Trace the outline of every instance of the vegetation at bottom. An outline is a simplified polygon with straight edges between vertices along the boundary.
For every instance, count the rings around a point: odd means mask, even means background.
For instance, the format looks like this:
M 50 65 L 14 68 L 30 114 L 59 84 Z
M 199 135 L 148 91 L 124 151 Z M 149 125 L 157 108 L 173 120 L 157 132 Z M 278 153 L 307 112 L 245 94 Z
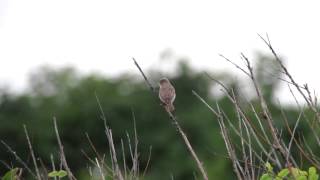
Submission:
M 117 77 L 108 78 L 100 74 L 81 74 L 72 68 L 53 69 L 49 67 L 42 67 L 30 74 L 29 88 L 24 92 L 17 94 L 2 86 L 0 92 L 0 176 L 3 180 L 20 179 L 102 179 L 203 179 L 199 169 L 170 117 L 161 105 L 159 99 L 152 93 L 138 70 L 135 74 L 123 74 Z M 167 76 L 175 87 L 177 96 L 174 104 L 176 108 L 175 116 L 191 144 L 194 151 L 202 163 L 209 178 L 220 177 L 224 179 L 304 179 L 313 180 L 318 179 L 319 161 L 319 116 L 316 98 L 306 85 L 295 84 L 285 71 L 282 62 L 275 52 L 271 52 L 273 56 L 258 54 L 253 62 L 242 55 L 245 67 L 234 67 L 245 75 L 240 79 L 229 73 L 201 72 L 195 70 L 182 60 L 177 67 L 174 74 L 168 75 L 154 69 L 145 71 L 149 81 L 156 87 L 159 78 Z M 296 99 L 291 91 L 305 99 L 305 104 L 297 104 L 290 106 L 282 106 L 277 97 L 279 88 L 285 85 L 290 87 L 286 98 Z M 54 126 L 53 116 L 55 117 L 60 138 L 63 145 L 63 152 L 57 141 L 57 135 Z M 221 63 L 232 61 L 221 56 Z M 63 163 L 62 152 L 68 166 Z M 72 174 L 68 172 L 67 166 Z
M 300 168 L 291 167 L 285 168 L 281 170 L 277 173 L 274 172 L 272 166 L 268 161 L 265 166 L 266 167 L 266 171 L 260 178 L 260 180 L 273 180 L 273 179 L 277 180 L 281 180 L 285 179 L 292 180 L 298 179 L 299 180 L 318 180 L 319 178 L 319 176 L 315 167 L 310 167 L 307 172 L 299 169 Z

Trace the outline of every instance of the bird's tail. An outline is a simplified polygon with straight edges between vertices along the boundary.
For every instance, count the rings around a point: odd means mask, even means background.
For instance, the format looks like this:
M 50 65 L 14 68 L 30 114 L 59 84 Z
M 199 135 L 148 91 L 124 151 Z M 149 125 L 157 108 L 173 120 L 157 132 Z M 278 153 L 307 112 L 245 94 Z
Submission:
M 166 110 L 169 112 L 173 112 L 175 109 L 174 105 L 171 103 L 172 104 L 167 104 L 166 106 Z

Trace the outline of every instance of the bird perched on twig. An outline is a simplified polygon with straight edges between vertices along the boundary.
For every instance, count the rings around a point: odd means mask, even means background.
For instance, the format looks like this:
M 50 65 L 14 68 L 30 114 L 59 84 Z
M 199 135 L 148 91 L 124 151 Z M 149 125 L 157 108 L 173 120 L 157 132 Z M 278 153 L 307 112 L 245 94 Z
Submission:
M 173 103 L 175 99 L 176 96 L 175 89 L 167 78 L 162 78 L 159 83 L 160 88 L 159 91 L 159 97 L 161 101 L 164 105 L 165 108 L 167 112 L 173 112 L 175 108 L 174 107 Z

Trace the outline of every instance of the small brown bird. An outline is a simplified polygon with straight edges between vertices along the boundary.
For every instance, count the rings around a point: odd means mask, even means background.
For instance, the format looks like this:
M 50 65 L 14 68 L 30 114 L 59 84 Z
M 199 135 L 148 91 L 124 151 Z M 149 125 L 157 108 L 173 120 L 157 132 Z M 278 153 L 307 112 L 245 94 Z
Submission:
M 170 82 L 167 78 L 162 78 L 159 83 L 160 88 L 159 91 L 159 97 L 162 103 L 164 104 L 166 111 L 171 112 L 173 112 L 175 108 L 174 109 L 173 103 L 175 99 L 176 95 L 175 90 L 171 83 Z

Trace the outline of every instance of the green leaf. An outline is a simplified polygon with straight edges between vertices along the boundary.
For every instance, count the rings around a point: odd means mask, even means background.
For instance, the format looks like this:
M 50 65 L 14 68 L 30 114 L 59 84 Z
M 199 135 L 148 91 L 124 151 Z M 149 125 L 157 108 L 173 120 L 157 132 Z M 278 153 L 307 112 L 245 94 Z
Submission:
M 308 180 L 318 180 L 319 179 L 319 175 L 317 174 L 316 169 L 315 167 L 310 167 L 308 171 L 309 173 Z
M 303 176 L 308 176 L 308 173 L 305 171 L 299 170 L 299 174 Z
M 291 170 L 293 177 L 297 177 L 301 174 L 299 174 L 299 169 L 297 168 L 291 168 Z
M 268 172 L 273 172 L 273 168 L 271 164 L 268 162 L 266 162 L 265 165 L 266 169 L 267 167 Z
M 19 169 L 20 168 L 16 168 L 12 169 L 9 171 L 3 176 L 1 180 L 16 180 L 16 177 L 15 177 Z
M 67 172 L 63 170 L 59 170 L 61 171 L 53 171 L 48 174 L 49 177 L 60 177 L 61 178 L 67 176 Z
M 319 175 L 315 174 L 317 175 L 312 174 L 314 175 L 309 175 L 309 179 L 307 180 L 318 180 L 319 179 Z
M 282 170 L 277 174 L 277 177 L 282 178 L 286 177 L 289 173 L 289 170 L 286 168 Z
M 303 175 L 299 175 L 296 179 L 297 180 L 307 180 L 307 177 Z
M 264 174 L 260 177 L 260 180 L 273 180 L 272 176 L 269 174 L 266 173 Z
M 309 175 L 314 174 L 316 174 L 316 168 L 314 167 L 310 167 L 308 171 L 309 173 Z

